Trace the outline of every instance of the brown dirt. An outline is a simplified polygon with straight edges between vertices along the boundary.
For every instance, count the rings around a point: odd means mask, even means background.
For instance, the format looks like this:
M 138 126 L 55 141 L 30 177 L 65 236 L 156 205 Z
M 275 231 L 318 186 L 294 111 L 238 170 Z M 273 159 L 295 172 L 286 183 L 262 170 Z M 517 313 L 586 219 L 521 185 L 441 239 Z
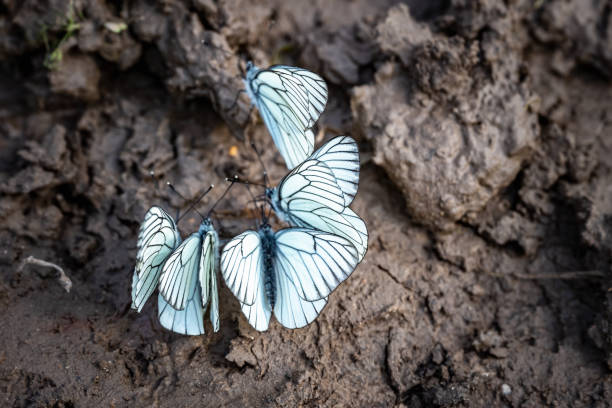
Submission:
M 129 1 L 0 0 L 0 303 L 3 308 L 0 342 L 0 399 L 2 406 L 411 406 L 610 406 L 612 391 L 612 4 L 598 0 L 398 2 L 241 0 Z M 284 175 L 283 164 L 256 112 L 250 118 L 246 96 L 231 106 L 241 86 L 239 65 L 250 58 L 262 66 L 281 61 L 319 71 L 330 84 L 330 100 L 320 123 L 318 142 L 341 132 L 353 135 L 360 143 L 363 163 L 360 188 L 353 208 L 365 219 L 370 232 L 369 251 L 361 265 L 333 295 L 321 316 L 307 328 L 290 332 L 274 322 L 266 334 L 250 329 L 228 289 L 221 287 L 221 332 L 193 338 L 171 334 L 160 327 L 152 300 L 139 315 L 128 308 L 137 229 L 147 208 L 157 203 L 173 211 L 184 203 L 163 186 L 168 179 L 188 198 L 236 173 L 255 180 L 262 173 L 255 156 L 242 139 L 253 138 L 262 149 L 273 182 Z M 253 215 L 244 210 L 248 196 L 238 187 L 218 214 L 221 238 L 227 239 L 253 225 Z M 75 284 L 69 294 L 62 289 L 53 270 L 32 266 L 17 270 L 28 255 L 62 265 Z M 184 235 L 193 231 L 199 222 L 194 216 L 179 223 Z M 49 69 L 45 65 L 56 46 L 63 57 Z M 70 15 L 79 27 L 62 42 Z

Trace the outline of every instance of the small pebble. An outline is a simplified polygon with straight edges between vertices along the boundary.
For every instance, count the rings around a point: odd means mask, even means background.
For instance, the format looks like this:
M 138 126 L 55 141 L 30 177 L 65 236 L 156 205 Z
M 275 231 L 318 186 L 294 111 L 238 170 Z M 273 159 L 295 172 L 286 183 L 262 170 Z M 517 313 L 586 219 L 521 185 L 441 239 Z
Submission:
M 510 386 L 509 385 L 504 383 L 501 387 L 501 391 L 504 396 L 508 396 L 510 395 L 512 391 Z

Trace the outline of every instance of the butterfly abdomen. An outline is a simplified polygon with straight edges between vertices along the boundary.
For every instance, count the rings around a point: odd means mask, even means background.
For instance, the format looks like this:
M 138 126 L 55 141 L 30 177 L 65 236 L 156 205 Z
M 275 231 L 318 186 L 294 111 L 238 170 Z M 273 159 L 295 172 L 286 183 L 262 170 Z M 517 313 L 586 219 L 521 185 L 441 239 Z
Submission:
M 264 230 L 262 238 L 262 249 L 264 273 L 264 288 L 266 296 L 272 309 L 274 308 L 275 302 L 276 289 L 274 277 L 274 263 L 275 243 L 274 236 L 268 230 Z

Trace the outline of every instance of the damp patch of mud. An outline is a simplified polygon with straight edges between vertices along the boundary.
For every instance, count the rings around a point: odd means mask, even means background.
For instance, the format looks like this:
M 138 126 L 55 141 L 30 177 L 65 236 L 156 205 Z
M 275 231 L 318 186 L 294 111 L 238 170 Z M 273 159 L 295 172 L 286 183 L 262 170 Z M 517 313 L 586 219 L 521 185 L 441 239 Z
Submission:
M 605 406 L 612 398 L 612 172 L 611 7 L 595 1 L 514 2 L 510 7 L 496 1 L 376 2 L 187 1 L 133 2 L 30 0 L 0 0 L 0 302 L 3 306 L 0 359 L 0 396 L 5 406 L 191 406 L 205 402 L 214 406 Z M 164 187 L 167 180 L 188 198 L 236 173 L 256 181 L 263 172 L 247 140 L 259 145 L 273 183 L 284 175 L 283 162 L 241 88 L 241 72 L 248 58 L 263 66 L 277 62 L 298 65 L 320 72 L 329 83 L 330 100 L 319 124 L 317 143 L 342 132 L 359 141 L 362 161 L 361 183 L 353 208 L 366 221 L 370 235 L 368 253 L 353 275 L 333 293 L 319 319 L 304 329 L 288 331 L 273 322 L 268 332 L 258 334 L 248 325 L 230 291 L 220 285 L 221 331 L 193 338 L 171 334 L 160 327 L 152 300 L 139 315 L 128 308 L 137 229 L 147 208 L 157 203 L 172 212 L 186 203 Z M 250 196 L 237 187 L 216 214 L 223 240 L 254 226 L 254 214 L 246 208 Z M 74 281 L 69 294 L 57 283 L 55 272 L 38 266 L 18 267 L 28 255 L 59 264 Z M 200 219 L 192 215 L 179 222 L 183 236 L 196 229 Z M 201 205 L 204 209 L 221 193 L 217 188 Z

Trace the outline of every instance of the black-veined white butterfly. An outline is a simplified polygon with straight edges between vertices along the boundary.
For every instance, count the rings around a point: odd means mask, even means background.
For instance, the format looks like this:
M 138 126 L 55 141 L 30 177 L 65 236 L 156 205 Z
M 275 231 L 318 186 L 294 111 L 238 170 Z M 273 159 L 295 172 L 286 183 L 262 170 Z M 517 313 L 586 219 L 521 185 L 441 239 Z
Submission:
M 281 65 L 276 65 L 266 69 L 259 69 L 252 62 L 248 62 L 245 83 L 245 89 L 251 100 L 258 109 L 268 129 L 288 168 L 292 169 L 305 160 L 314 151 L 314 135 L 312 128 L 325 107 L 328 95 L 327 86 L 324 80 L 318 75 L 305 69 Z
M 315 319 L 326 305 L 329 294 L 352 273 L 358 262 L 358 254 L 353 244 L 345 238 L 332 234 L 308 228 L 290 228 L 281 230 L 275 233 L 265 221 L 258 231 L 246 231 L 229 241 L 223 249 L 221 257 L 221 271 L 227 285 L 240 302 L 242 311 L 252 326 L 259 331 L 267 330 L 272 310 L 279 323 L 285 327 L 293 329 L 306 326 Z
M 157 286 L 162 267 L 165 261 L 175 248 L 180 244 L 181 238 L 174 220 L 168 213 L 158 206 L 153 206 L 148 210 L 140 227 L 137 246 L 138 249 L 132 284 L 132 308 L 140 312 L 146 302 Z
M 218 236 L 209 218 L 205 218 L 201 224 L 198 231 L 192 234 L 175 249 L 165 261 L 159 279 L 158 310 L 158 317 L 163 327 L 178 333 L 190 335 L 204 334 L 203 317 L 206 308 L 210 302 L 210 320 L 216 333 L 219 329 L 219 315 L 217 281 L 216 274 L 219 256 L 218 243 Z
M 360 167 L 358 146 L 350 136 L 337 136 L 326 143 L 302 163 L 283 178 L 276 188 L 266 188 L 266 195 L 277 215 L 283 220 L 294 226 L 311 228 L 339 235 L 351 241 L 356 248 L 361 261 L 367 250 L 368 233 L 364 221 L 348 207 L 357 193 Z

